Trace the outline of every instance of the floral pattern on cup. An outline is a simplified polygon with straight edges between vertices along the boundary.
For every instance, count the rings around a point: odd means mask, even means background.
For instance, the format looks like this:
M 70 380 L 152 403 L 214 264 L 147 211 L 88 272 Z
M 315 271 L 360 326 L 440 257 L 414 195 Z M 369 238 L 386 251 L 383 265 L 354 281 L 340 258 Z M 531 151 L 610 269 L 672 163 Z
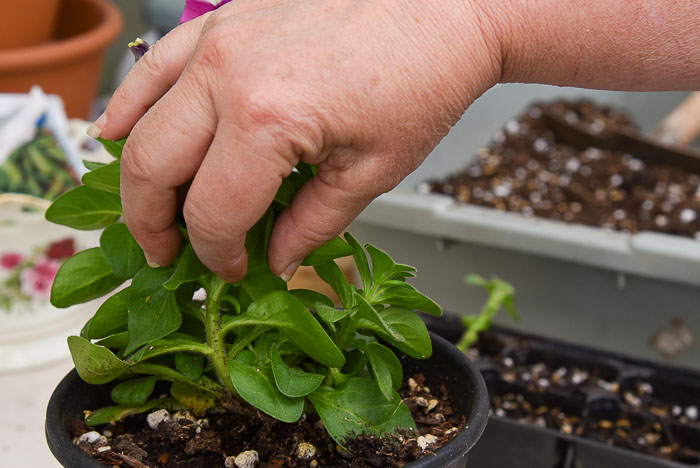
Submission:
M 0 309 L 9 310 L 14 304 L 22 302 L 45 302 L 49 300 L 52 283 L 61 264 L 75 253 L 75 240 L 71 237 L 49 243 L 47 246 L 37 248 L 29 255 L 14 251 L 6 252 L 0 252 Z

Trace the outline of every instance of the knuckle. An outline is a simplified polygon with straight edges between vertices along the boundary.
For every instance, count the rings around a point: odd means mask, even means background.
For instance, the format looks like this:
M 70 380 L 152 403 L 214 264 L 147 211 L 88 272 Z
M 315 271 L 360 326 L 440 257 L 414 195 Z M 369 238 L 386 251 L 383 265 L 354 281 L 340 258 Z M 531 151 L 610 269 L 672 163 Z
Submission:
M 135 66 L 139 66 L 142 72 L 152 77 L 158 77 L 165 74 L 168 58 L 165 50 L 167 46 L 160 42 L 158 42 L 151 46 L 146 54 L 139 60 Z
M 125 145 L 121 161 L 121 169 L 124 176 L 137 183 L 142 184 L 154 181 L 154 169 L 149 152 L 144 148 L 141 137 L 136 136 L 128 139 Z
M 321 127 L 309 112 L 310 106 L 297 106 L 298 98 L 290 97 L 287 92 L 280 91 L 278 85 L 263 82 L 255 85 L 241 86 L 236 101 L 237 116 L 241 128 L 257 136 L 262 141 L 268 141 L 275 163 L 279 165 L 281 175 L 286 176 L 294 165 L 301 160 L 315 160 L 322 151 L 324 142 Z
M 232 52 L 229 46 L 230 37 L 230 32 L 214 23 L 213 26 L 209 27 L 203 35 L 201 39 L 197 57 L 201 65 L 212 70 L 217 70 L 221 68 L 223 64 L 227 63 L 230 58 Z M 210 21 L 214 21 L 210 17 Z
M 187 226 L 188 231 L 202 242 L 209 244 L 219 244 L 231 238 L 231 230 L 216 221 L 224 218 L 216 216 L 211 214 L 211 210 L 207 208 L 207 205 L 192 196 L 188 196 L 183 208 L 183 213 Z

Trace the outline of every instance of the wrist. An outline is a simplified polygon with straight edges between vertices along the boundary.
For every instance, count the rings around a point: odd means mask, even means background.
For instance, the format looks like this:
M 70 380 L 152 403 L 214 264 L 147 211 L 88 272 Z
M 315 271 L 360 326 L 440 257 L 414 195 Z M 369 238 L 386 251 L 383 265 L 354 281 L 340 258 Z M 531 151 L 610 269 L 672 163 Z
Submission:
M 458 93 L 464 106 L 463 111 L 478 97 L 488 89 L 499 82 L 502 75 L 502 46 L 500 35 L 500 24 L 495 23 L 496 13 L 486 0 L 443 0 L 436 2 L 427 2 L 423 0 L 399 0 L 400 7 L 413 16 L 413 23 L 418 29 L 418 34 L 426 38 L 420 44 L 423 49 L 429 51 L 436 68 L 444 72 L 443 87 Z
M 522 66 L 523 51 L 525 47 L 525 43 L 530 37 L 527 33 L 526 25 L 528 21 L 526 9 L 519 6 L 518 2 L 506 0 L 471 0 L 479 14 L 480 22 L 485 37 L 490 41 L 491 47 L 498 55 L 500 72 L 496 83 L 520 82 L 525 81 L 522 71 L 528 68 Z

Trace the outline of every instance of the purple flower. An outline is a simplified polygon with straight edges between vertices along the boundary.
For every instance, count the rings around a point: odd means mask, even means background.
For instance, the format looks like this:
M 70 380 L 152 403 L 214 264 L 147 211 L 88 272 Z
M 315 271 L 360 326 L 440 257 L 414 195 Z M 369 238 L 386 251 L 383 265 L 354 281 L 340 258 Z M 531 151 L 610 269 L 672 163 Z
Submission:
M 187 22 L 219 7 L 231 1 L 232 0 L 186 0 L 186 5 L 181 18 L 181 23 Z
M 129 43 L 128 46 L 134 56 L 136 62 L 149 50 L 150 46 L 147 42 L 140 38 L 138 38 L 134 41 Z

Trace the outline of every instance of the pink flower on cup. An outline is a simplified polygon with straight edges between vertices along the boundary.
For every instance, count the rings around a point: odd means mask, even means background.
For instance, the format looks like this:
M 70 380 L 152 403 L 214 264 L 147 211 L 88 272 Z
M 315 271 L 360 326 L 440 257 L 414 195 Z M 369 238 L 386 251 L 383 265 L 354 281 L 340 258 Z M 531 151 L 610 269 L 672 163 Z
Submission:
M 185 8 L 181 17 L 181 23 L 187 22 L 219 7 L 231 1 L 232 0 L 187 0 Z
M 75 254 L 75 242 L 73 238 L 67 238 L 57 241 L 53 242 L 46 248 L 45 254 L 48 258 L 53 259 L 63 259 L 71 257 Z
M 45 300 L 49 299 L 52 284 L 61 262 L 47 258 L 41 258 L 33 268 L 29 268 L 21 272 L 20 278 L 22 291 L 25 295 L 39 299 Z
M 24 260 L 23 256 L 21 254 L 14 252 L 4 253 L 0 258 L 0 266 L 5 269 L 11 269 L 15 267 Z

